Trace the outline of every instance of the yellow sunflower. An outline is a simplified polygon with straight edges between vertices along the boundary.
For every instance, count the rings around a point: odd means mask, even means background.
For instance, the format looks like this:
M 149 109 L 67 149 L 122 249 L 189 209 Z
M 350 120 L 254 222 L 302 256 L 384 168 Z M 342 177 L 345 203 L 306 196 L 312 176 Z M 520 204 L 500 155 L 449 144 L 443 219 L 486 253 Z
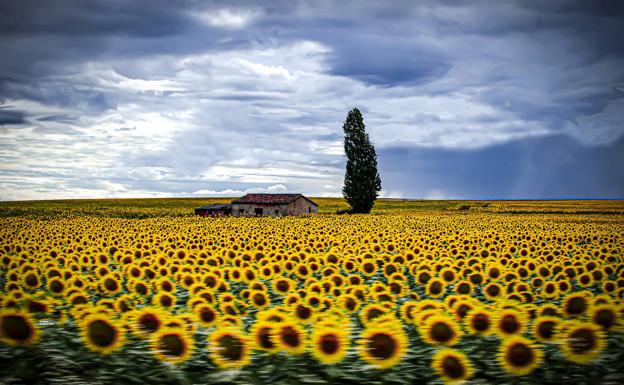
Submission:
M 427 296 L 433 298 L 437 298 L 441 297 L 445 294 L 446 288 L 446 282 L 438 278 L 433 278 L 428 281 L 426 288 L 426 292 Z
M 512 308 L 511 308 L 500 311 L 496 315 L 496 321 L 495 319 L 496 330 L 499 335 L 503 336 L 520 335 L 524 330 L 526 326 L 526 319 L 525 315 L 521 312 Z
M 155 308 L 146 308 L 148 307 L 133 311 L 131 322 L 131 326 L 135 333 L 141 337 L 151 334 L 159 330 L 163 325 L 167 316 L 161 309 Z
M 562 308 L 567 317 L 580 317 L 586 314 L 590 310 L 591 304 L 590 300 L 591 296 L 591 293 L 585 292 L 575 292 L 567 295 L 562 302 Z
M 434 354 L 431 366 L 446 384 L 456 384 L 470 379 L 474 375 L 474 370 L 470 361 L 465 354 L 459 351 L 451 349 L 443 349 Z
M 279 351 L 279 346 L 273 342 L 272 336 L 274 333 L 274 328 L 276 327 L 276 323 L 274 322 L 264 320 L 257 320 L 253 325 L 251 329 L 250 334 L 253 338 L 254 345 L 257 349 L 272 353 Z
M 251 359 L 249 342 L 246 336 L 242 334 L 238 328 L 224 327 L 226 328 L 219 328 L 208 337 L 208 345 L 209 355 L 212 361 L 219 367 L 223 369 L 230 369 L 243 367 L 249 363 Z
M 179 364 L 189 359 L 193 353 L 194 349 L 194 341 L 192 337 L 187 336 L 183 328 L 169 327 L 164 327 L 159 330 L 150 336 L 150 347 L 156 358 L 162 361 L 175 364 Z
M 420 334 L 425 341 L 426 342 L 432 345 L 437 345 L 452 346 L 458 342 L 462 337 L 463 333 L 460 327 L 452 318 L 442 314 L 435 314 L 426 318 L 423 325 L 419 327 Z
M 40 331 L 29 314 L 15 309 L 7 309 L 0 311 L 0 340 L 7 344 L 15 346 L 27 346 L 35 344 L 38 340 L 40 336 Z
M 498 354 L 498 359 L 501 366 L 510 374 L 522 376 L 530 373 L 542 363 L 543 352 L 533 342 L 525 338 L 518 336 L 513 336 L 504 340 L 500 346 Z
M 566 358 L 571 361 L 578 364 L 588 364 L 600 355 L 606 347 L 605 335 L 599 326 L 591 323 L 575 321 L 569 324 L 565 329 L 557 338 L 562 342 L 561 347 Z
M 610 304 L 601 304 L 591 308 L 590 313 L 591 321 L 595 324 L 600 326 L 605 330 L 610 330 L 618 326 L 619 321 L 619 317 L 618 310 L 617 306 Z
M 125 335 L 123 330 L 116 321 L 111 320 L 109 316 L 98 314 L 90 314 L 83 319 L 80 324 L 81 333 L 81 337 L 86 347 L 92 351 L 106 355 L 120 348 L 123 344 L 125 340 Z
M 202 326 L 207 327 L 213 326 L 217 324 L 219 316 L 218 312 L 209 304 L 202 303 L 195 306 L 193 310 L 198 320 Z
M 349 332 L 343 328 L 332 325 L 325 326 L 321 324 L 315 327 L 311 335 L 310 343 L 312 355 L 320 362 L 324 364 L 333 364 L 343 360 L 348 351 L 349 345 Z
M 480 307 L 477 307 L 468 312 L 464 322 L 468 330 L 471 334 L 484 335 L 488 335 L 492 333 L 493 323 L 493 317 L 491 312 L 487 310 Z
M 297 323 L 290 321 L 286 321 L 276 325 L 272 331 L 273 333 L 271 337 L 274 344 L 278 345 L 280 349 L 292 354 L 300 354 L 306 351 L 308 341 L 307 340 L 307 334 L 304 328 L 303 328 Z
M 549 316 L 541 316 L 536 318 L 533 322 L 532 329 L 533 334 L 538 341 L 545 343 L 554 341 L 556 337 L 558 331 L 558 327 L 561 321 L 560 318 Z
M 366 328 L 358 341 L 360 357 L 375 368 L 382 370 L 390 368 L 398 364 L 406 354 L 408 346 L 408 340 L 402 328 L 394 327 L 389 327 L 383 324 L 375 324 Z

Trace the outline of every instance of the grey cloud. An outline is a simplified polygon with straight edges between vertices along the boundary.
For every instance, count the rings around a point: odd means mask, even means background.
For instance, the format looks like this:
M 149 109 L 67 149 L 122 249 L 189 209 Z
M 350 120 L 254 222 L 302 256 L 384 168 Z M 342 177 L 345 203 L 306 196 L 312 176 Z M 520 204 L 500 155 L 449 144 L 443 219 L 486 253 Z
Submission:
M 424 198 L 434 192 L 442 198 L 475 199 L 498 199 L 591 198 L 624 199 L 624 176 L 621 166 L 624 162 L 624 138 L 608 146 L 586 146 L 566 136 L 555 135 L 546 137 L 523 139 L 475 150 L 445 150 L 410 147 L 383 148 L 379 152 L 380 173 L 386 190 L 400 192 L 403 197 Z
M 15 178 L 19 173 L 38 182 L 23 182 L 23 190 L 47 191 L 67 177 L 66 191 L 139 191 L 175 193 L 210 190 L 261 188 L 278 183 L 316 193 L 339 193 L 343 161 L 336 144 L 342 139 L 341 124 L 349 107 L 361 107 L 372 137 L 378 139 L 385 187 L 389 186 L 407 196 L 422 196 L 435 189 L 466 197 L 482 197 L 494 191 L 499 197 L 606 196 L 622 195 L 618 152 L 624 133 L 621 111 L 624 85 L 624 6 L 621 2 L 531 1 L 378 2 L 374 1 L 338 2 L 277 1 L 261 4 L 248 1 L 62 1 L 8 0 L 0 3 L 0 103 L 13 107 L 0 109 L 0 124 L 15 126 L 28 123 L 34 127 L 30 141 L 17 141 L 10 128 L 3 129 L 0 146 L 8 151 L 1 160 L 20 166 L 0 176 Z M 239 27 L 204 23 L 198 14 L 217 15 L 223 9 L 251 17 Z M 64 161 L 58 175 L 28 174 L 56 157 Z M 228 180 L 211 180 L 210 170 L 218 165 L 232 171 Z M 54 150 L 34 140 L 47 134 L 56 134 Z M 257 169 L 271 182 L 259 181 L 239 172 Z M 305 42 L 319 44 L 321 48 L 292 48 Z M 405 147 L 383 148 L 392 142 L 403 142 Z M 141 172 L 152 168 L 162 168 L 157 173 Z M 246 59 L 249 68 L 240 66 L 240 59 Z M 535 159 L 547 165 L 538 168 Z M 407 176 L 423 183 L 412 183 Z
M 13 110 L 6 107 L 0 106 L 0 126 L 9 125 L 19 125 L 25 123 L 24 115 L 24 111 Z

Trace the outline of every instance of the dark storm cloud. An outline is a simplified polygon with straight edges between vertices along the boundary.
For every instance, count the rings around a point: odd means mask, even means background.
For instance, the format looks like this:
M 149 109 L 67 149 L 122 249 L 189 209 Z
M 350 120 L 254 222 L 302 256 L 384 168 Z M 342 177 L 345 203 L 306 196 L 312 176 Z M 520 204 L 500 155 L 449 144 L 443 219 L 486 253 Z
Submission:
M 54 191 L 56 185 L 89 195 L 105 189 L 110 194 L 137 191 L 172 194 L 199 191 L 236 191 L 282 185 L 319 194 L 339 194 L 342 176 L 341 123 L 348 108 L 360 106 L 379 151 L 385 189 L 399 196 L 518 197 L 623 196 L 621 152 L 624 128 L 624 1 L 391 1 L 319 2 L 280 0 L 273 1 L 101 0 L 0 0 L 0 106 L 0 146 L 3 150 L 0 188 L 11 190 L 3 198 L 17 196 L 24 191 Z M 49 161 L 57 173 L 37 173 Z M 18 176 L 24 176 L 20 192 Z
M 0 126 L 7 125 L 17 125 L 25 123 L 24 117 L 24 113 L 21 111 L 13 110 L 3 106 L 0 106 Z
M 469 199 L 502 199 L 606 198 L 624 198 L 624 175 L 621 168 L 624 163 L 624 137 L 611 145 L 592 147 L 585 146 L 567 136 L 556 135 L 544 137 L 524 139 L 475 150 L 446 150 L 411 147 L 382 149 L 379 155 L 379 162 L 385 190 L 394 191 L 411 191 L 414 197 L 421 197 Z

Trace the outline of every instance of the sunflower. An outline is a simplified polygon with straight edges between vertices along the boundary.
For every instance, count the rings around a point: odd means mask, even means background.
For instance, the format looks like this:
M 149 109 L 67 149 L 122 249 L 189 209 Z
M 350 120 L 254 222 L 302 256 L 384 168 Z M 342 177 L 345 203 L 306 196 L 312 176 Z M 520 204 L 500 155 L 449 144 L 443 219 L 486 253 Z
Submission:
M 415 322 L 414 315 L 416 313 L 412 312 L 417 308 L 418 303 L 413 301 L 409 301 L 402 304 L 399 310 L 400 317 L 404 320 L 403 321 L 409 324 L 413 324 Z
M 98 314 L 91 314 L 84 318 L 81 323 L 81 337 L 85 345 L 89 350 L 106 355 L 120 348 L 123 344 L 125 340 L 125 336 L 122 328 L 116 322 L 111 320 L 109 316 Z
M 567 317 L 580 317 L 586 314 L 590 309 L 591 304 L 589 298 L 591 298 L 591 294 L 588 295 L 587 292 L 575 292 L 566 296 L 562 302 L 562 308 Z
M 64 280 L 60 278 L 55 277 L 53 278 L 48 279 L 47 284 L 47 288 L 50 293 L 55 296 L 62 296 L 67 287 L 67 286 Z
M 262 309 L 267 308 L 270 304 L 271 303 L 269 298 L 265 292 L 263 291 L 258 290 L 254 290 L 250 292 L 249 296 L 250 302 L 254 307 L 258 309 Z
M 150 340 L 150 346 L 153 353 L 160 361 L 178 364 L 188 360 L 192 354 L 194 349 L 194 343 L 193 338 L 187 336 L 182 328 L 164 327 L 151 335 Z
M 154 283 L 154 285 L 156 292 L 164 292 L 173 293 L 176 291 L 176 287 L 174 283 L 170 281 L 167 277 L 162 277 L 157 279 Z
M 369 304 L 360 311 L 358 315 L 363 324 L 366 324 L 372 321 L 376 318 L 382 316 L 388 312 L 387 308 L 378 304 Z
M 283 295 L 288 293 L 295 288 L 296 285 L 294 281 L 290 279 L 282 277 L 280 277 L 273 280 L 272 281 L 272 286 L 274 291 Z
M 463 352 L 451 349 L 443 349 L 438 351 L 434 354 L 431 366 L 446 384 L 453 384 L 465 381 L 471 378 L 474 374 L 474 370 L 469 360 Z
M 425 320 L 423 325 L 419 329 L 421 335 L 426 342 L 432 345 L 437 345 L 452 346 L 458 342 L 462 336 L 463 333 L 460 327 L 452 318 L 442 314 L 436 314 L 430 316 Z
M 88 294 L 81 291 L 72 294 L 68 297 L 67 298 L 67 302 L 73 306 L 87 304 L 89 303 L 89 298 Z
M 146 297 L 150 295 L 151 293 L 151 289 L 149 285 L 142 281 L 138 280 L 132 280 L 128 285 L 130 291 L 135 293 L 141 296 Z
M 586 273 L 577 277 L 577 283 L 580 287 L 587 288 L 593 285 L 594 284 L 594 280 L 591 274 Z
M 146 308 L 148 307 L 133 311 L 131 322 L 131 325 L 134 331 L 140 336 L 144 336 L 156 332 L 163 326 L 166 316 L 166 314 L 161 310 L 157 308 Z
M 581 322 L 572 322 L 558 337 L 563 343 L 561 347 L 566 358 L 571 361 L 578 364 L 587 364 L 594 360 L 606 347 L 605 335 L 599 326 L 591 323 Z
M 125 294 L 118 297 L 114 300 L 114 308 L 117 312 L 124 313 L 132 310 L 134 306 L 134 300 L 132 296 L 127 294 Z
M 526 324 L 526 319 L 524 314 L 512 308 L 508 308 L 501 311 L 497 313 L 495 322 L 496 328 L 497 333 L 502 336 L 520 335 L 524 331 Z
M 109 273 L 104 275 L 100 278 L 98 287 L 102 293 L 109 296 L 113 296 L 119 293 L 122 289 L 122 285 L 119 280 L 117 276 Z
M 161 307 L 167 309 L 175 307 L 176 301 L 177 301 L 176 297 L 172 294 L 168 292 L 162 292 L 155 295 L 152 299 L 152 305 L 156 306 L 157 307 Z
M 320 362 L 324 364 L 333 364 L 342 361 L 347 353 L 349 345 L 349 332 L 343 328 L 339 327 L 332 327 L 335 325 L 317 325 L 312 332 L 310 343 L 312 355 Z
M 358 342 L 361 358 L 374 367 L 381 370 L 390 368 L 398 364 L 407 352 L 408 339 L 401 327 L 387 327 L 390 325 L 380 324 L 368 327 L 364 330 Z
M 348 313 L 352 313 L 358 310 L 360 306 L 360 301 L 355 295 L 351 294 L 343 294 L 337 299 L 339 308 Z
M 34 270 L 30 270 L 25 273 L 24 274 L 21 280 L 21 283 L 23 287 L 29 290 L 34 290 L 38 289 L 41 285 L 41 280 L 38 273 Z
M 310 323 L 314 321 L 314 309 L 310 307 L 303 304 L 296 304 L 293 309 L 293 314 L 295 319 L 300 322 L 305 324 Z
M 5 309 L 0 312 L 0 340 L 10 345 L 17 346 L 27 346 L 35 344 L 38 340 L 40 336 L 40 331 L 35 324 L 30 314 L 14 309 Z
M 457 274 L 454 269 L 450 268 L 443 268 L 438 274 L 439 277 L 447 284 L 453 284 L 458 278 Z
M 467 281 L 459 281 L 455 286 L 455 292 L 460 295 L 470 295 L 472 294 L 474 290 L 474 286 L 471 282 Z
M 26 308 L 29 313 L 37 313 L 46 314 L 50 312 L 51 308 L 51 304 L 50 300 L 44 298 L 38 297 L 26 297 L 25 300 Z
M 428 281 L 426 288 L 426 292 L 427 296 L 433 298 L 437 298 L 441 297 L 445 294 L 446 286 L 446 282 L 438 278 L 433 278 Z
M 300 354 L 306 351 L 307 345 L 307 332 L 298 324 L 291 321 L 287 321 L 282 323 L 277 324 L 272 331 L 273 333 L 271 337 L 273 343 L 279 346 L 283 350 L 291 354 Z
M 482 290 L 483 293 L 487 299 L 492 300 L 496 299 L 501 297 L 503 293 L 503 286 L 498 283 L 494 282 L 485 286 Z
M 554 316 L 559 317 L 562 315 L 559 307 L 553 304 L 548 303 L 543 305 L 538 309 L 538 311 L 537 315 L 540 316 Z
M 362 272 L 365 276 L 370 277 L 371 277 L 377 273 L 378 267 L 376 263 L 374 261 L 366 260 L 359 267 L 360 272 Z
M 492 314 L 487 310 L 483 308 L 477 307 L 468 312 L 466 318 L 464 318 L 464 322 L 468 330 L 471 334 L 483 335 L 487 335 L 491 334 L 492 330 L 493 323 Z
M 265 321 L 260 320 L 255 322 L 252 327 L 250 333 L 253 338 L 255 347 L 259 349 L 270 353 L 274 353 L 279 350 L 279 346 L 273 342 L 272 337 L 276 324 L 275 322 Z
M 533 342 L 525 338 L 518 336 L 513 336 L 504 340 L 500 346 L 498 354 L 498 359 L 500 364 L 508 373 L 519 376 L 529 374 L 542 363 L 543 353 Z
M 256 315 L 256 322 L 260 321 L 277 322 L 281 322 L 285 321 L 287 317 L 285 311 L 280 307 L 275 307 L 270 309 L 259 311 Z
M 554 341 L 556 336 L 558 327 L 561 321 L 559 318 L 550 316 L 541 316 L 536 318 L 533 322 L 532 329 L 533 334 L 538 341 L 545 343 Z
M 199 304 L 193 308 L 194 313 L 195 313 L 198 320 L 202 326 L 207 327 L 213 326 L 217 324 L 219 316 L 218 312 L 209 304 L 203 303 L 204 304 Z
M 602 304 L 592 307 L 590 313 L 591 321 L 595 324 L 600 326 L 605 330 L 610 330 L 618 325 L 618 310 L 615 305 L 607 304 Z
M 208 345 L 209 355 L 212 361 L 219 367 L 223 369 L 239 368 L 243 367 L 249 363 L 251 359 L 249 342 L 246 336 L 243 335 L 238 328 L 225 327 L 218 329 L 208 337 Z

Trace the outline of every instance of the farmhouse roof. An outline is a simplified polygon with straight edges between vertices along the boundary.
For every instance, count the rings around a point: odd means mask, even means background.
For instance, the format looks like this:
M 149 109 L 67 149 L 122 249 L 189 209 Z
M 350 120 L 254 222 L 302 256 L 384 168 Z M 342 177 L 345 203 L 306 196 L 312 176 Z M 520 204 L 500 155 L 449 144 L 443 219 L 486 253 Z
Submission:
M 239 198 L 232 201 L 233 205 L 235 203 L 242 204 L 240 203 L 249 204 L 288 204 L 292 202 L 301 197 L 307 200 L 314 205 L 317 206 L 319 205 L 301 194 L 247 194 L 244 196 Z
M 204 210 L 207 209 L 218 210 L 229 209 L 231 208 L 231 204 L 210 204 L 208 205 L 202 206 L 195 209 L 200 209 Z

